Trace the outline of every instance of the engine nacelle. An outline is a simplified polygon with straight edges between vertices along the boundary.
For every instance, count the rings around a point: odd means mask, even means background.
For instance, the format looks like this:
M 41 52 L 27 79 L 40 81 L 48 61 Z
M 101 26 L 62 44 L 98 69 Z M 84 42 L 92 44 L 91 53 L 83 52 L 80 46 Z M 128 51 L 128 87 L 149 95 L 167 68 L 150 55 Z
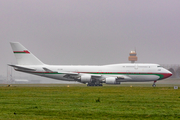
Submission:
M 107 78 L 106 79 L 106 84 L 120 84 L 120 82 L 116 81 L 116 77 L 109 77 Z
M 91 76 L 92 75 L 82 75 L 81 78 L 81 82 L 91 82 L 92 81 Z

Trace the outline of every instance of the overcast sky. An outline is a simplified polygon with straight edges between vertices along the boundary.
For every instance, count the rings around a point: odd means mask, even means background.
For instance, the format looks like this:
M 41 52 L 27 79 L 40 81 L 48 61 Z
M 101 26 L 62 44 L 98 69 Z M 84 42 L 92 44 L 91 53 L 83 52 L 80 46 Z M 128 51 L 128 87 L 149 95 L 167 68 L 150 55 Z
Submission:
M 9 42 L 12 41 L 17 41 L 22 44 L 35 55 L 46 64 L 79 65 L 98 65 L 129 62 L 128 61 L 129 52 L 136 48 L 138 56 L 138 62 L 145 63 L 174 64 L 180 64 L 180 0 L 0 0 L 0 59 L 0 75 L 6 75 L 6 67 L 7 63 L 17 63 L 11 49 Z

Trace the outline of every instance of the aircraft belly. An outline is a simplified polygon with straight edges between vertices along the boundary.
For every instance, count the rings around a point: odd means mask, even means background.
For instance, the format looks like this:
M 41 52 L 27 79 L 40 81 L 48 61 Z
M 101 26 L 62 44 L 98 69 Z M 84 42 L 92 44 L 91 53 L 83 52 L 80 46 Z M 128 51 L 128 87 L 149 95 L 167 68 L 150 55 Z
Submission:
M 139 82 L 144 81 L 152 81 L 160 79 L 159 78 L 159 76 L 155 75 L 130 75 L 128 76 L 132 78 L 133 79 L 129 81 L 135 81 Z

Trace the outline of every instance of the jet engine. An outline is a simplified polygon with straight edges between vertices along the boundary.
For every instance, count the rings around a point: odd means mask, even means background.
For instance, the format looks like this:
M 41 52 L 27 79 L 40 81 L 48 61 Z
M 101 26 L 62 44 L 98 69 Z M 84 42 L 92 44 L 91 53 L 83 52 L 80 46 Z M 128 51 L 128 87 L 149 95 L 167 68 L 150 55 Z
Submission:
M 92 75 L 82 75 L 81 78 L 81 82 L 91 82 L 92 81 L 91 76 Z
M 116 78 L 117 77 L 110 77 L 106 78 L 106 84 L 119 84 L 121 83 L 117 81 Z

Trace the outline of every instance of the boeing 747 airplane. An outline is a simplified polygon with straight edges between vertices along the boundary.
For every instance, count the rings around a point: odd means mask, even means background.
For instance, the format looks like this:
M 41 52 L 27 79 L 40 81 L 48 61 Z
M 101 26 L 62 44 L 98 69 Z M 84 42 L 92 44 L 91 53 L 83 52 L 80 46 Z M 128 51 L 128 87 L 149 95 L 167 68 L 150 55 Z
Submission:
M 27 73 L 40 76 L 51 78 L 59 80 L 70 81 L 77 81 L 81 83 L 87 84 L 87 86 L 102 86 L 102 83 L 111 84 L 119 84 L 122 82 L 144 82 L 153 81 L 153 85 L 151 86 L 155 87 L 156 85 L 155 86 L 156 81 L 164 79 L 169 77 L 173 74 L 172 73 L 164 68 L 157 64 L 140 64 L 132 63 L 118 64 L 102 65 L 100 66 L 96 65 L 92 66 L 84 65 L 53 65 L 48 65 L 43 63 L 21 44 L 17 42 L 10 42 L 13 52 L 15 55 L 17 61 L 17 65 L 10 64 L 8 65 L 14 67 L 15 70 L 18 71 Z

